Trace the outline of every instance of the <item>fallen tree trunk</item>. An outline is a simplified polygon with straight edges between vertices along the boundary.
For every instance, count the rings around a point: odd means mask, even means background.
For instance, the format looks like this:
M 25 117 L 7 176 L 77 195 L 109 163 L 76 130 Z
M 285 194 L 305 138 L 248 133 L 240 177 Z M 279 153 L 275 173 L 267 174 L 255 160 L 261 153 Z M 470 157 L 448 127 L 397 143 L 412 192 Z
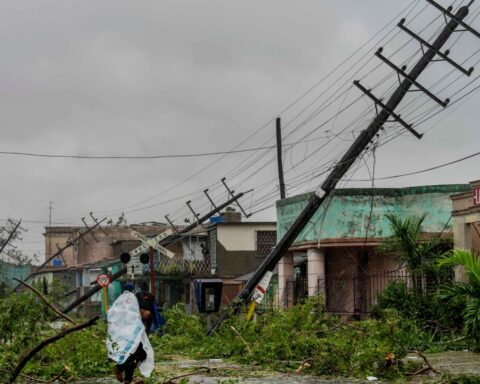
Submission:
M 75 326 L 71 328 L 68 328 L 53 336 L 44 340 L 31 350 L 20 360 L 7 382 L 10 384 L 14 383 L 21 371 L 30 359 L 37 353 L 45 347 L 50 344 L 62 338 L 68 334 L 88 327 L 94 324 L 99 318 L 99 316 L 95 316 L 95 317 L 85 322 Z

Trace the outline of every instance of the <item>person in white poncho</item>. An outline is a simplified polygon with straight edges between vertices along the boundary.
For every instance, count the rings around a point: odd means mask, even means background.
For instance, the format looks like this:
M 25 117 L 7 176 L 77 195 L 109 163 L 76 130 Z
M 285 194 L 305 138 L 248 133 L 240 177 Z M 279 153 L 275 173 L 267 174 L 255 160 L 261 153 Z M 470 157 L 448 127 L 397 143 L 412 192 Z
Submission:
M 134 370 L 137 366 L 143 376 L 149 377 L 154 367 L 154 360 L 153 351 L 147 335 L 141 318 L 138 301 L 133 292 L 134 287 L 132 283 L 126 283 L 124 286 L 124 291 L 115 301 L 107 313 L 108 327 L 108 333 L 106 342 L 108 357 L 116 363 L 115 370 L 116 378 L 121 382 L 128 384 L 132 382 Z

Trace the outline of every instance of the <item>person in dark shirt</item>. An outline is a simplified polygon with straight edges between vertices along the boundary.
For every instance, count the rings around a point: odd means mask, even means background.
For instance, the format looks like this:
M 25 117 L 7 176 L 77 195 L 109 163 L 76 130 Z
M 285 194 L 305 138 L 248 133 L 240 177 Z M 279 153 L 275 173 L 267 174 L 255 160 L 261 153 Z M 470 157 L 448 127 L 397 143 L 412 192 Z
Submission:
M 149 292 L 148 285 L 145 281 L 140 284 L 141 291 L 136 294 L 139 304 L 142 320 L 146 330 L 147 335 L 149 335 L 152 324 L 154 320 L 154 303 L 155 299 L 152 293 Z

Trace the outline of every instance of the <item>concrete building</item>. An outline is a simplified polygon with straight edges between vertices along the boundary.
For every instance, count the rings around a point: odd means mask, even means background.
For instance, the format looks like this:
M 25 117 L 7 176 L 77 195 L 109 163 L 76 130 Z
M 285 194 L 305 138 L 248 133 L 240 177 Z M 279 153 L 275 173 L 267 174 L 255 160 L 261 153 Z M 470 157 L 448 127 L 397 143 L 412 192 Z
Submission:
M 72 301 L 81 295 L 95 283 L 97 276 L 101 273 L 114 273 L 124 267 L 120 260 L 120 255 L 133 249 L 142 243 L 131 234 L 135 231 L 149 237 L 155 236 L 166 231 L 169 227 L 163 224 L 148 224 L 144 225 L 114 226 L 97 227 L 92 233 L 86 233 L 84 237 L 68 248 L 57 257 L 45 268 L 35 273 L 34 280 L 45 280 L 50 283 L 54 280 L 61 281 L 67 286 L 68 300 Z M 181 301 L 189 306 L 191 302 L 190 286 L 193 278 L 210 276 L 210 264 L 208 256 L 205 252 L 207 241 L 205 232 L 197 231 L 186 235 L 180 241 L 168 247 L 175 255 L 172 260 L 155 251 L 155 288 L 158 304 L 169 307 Z M 46 252 L 55 253 L 57 249 L 61 248 L 87 230 L 81 227 L 46 227 L 45 234 L 45 244 Z M 113 301 L 121 292 L 120 281 L 128 280 L 141 281 L 149 281 L 149 265 L 141 265 L 142 271 L 136 270 L 134 275 L 127 274 L 122 277 L 119 282 L 112 283 L 108 288 L 109 302 Z M 83 310 L 90 313 L 92 309 L 99 310 L 102 297 L 99 293 L 83 304 Z
M 462 193 L 455 194 L 451 196 L 453 209 L 453 219 L 454 247 L 459 248 L 476 250 L 480 250 L 480 180 L 470 182 L 468 190 Z M 455 270 L 455 281 L 465 281 L 466 277 L 463 269 L 457 267 Z
M 14 264 L 4 261 L 0 260 L 0 284 L 4 283 L 5 287 L 12 288 L 16 287 L 19 284 L 13 279 L 16 278 L 22 280 L 31 273 L 32 269 L 32 265 L 18 265 Z
M 450 199 L 450 194 L 471 191 L 470 185 L 460 185 L 443 185 L 380 189 L 339 189 L 321 206 L 278 265 L 278 299 L 282 306 L 292 305 L 298 295 L 309 296 L 320 294 L 325 297 L 327 309 L 331 312 L 347 315 L 365 315 L 375 303 L 377 293 L 394 277 L 405 272 L 398 268 L 394 256 L 382 253 L 378 247 L 391 233 L 385 214 L 391 212 L 402 218 L 427 214 L 422 227 L 427 235 L 438 234 L 451 235 L 452 225 L 450 220 L 452 207 Z M 282 237 L 306 204 L 312 194 L 305 194 L 277 201 L 277 224 L 278 238 Z
M 163 307 L 170 307 L 178 303 L 185 303 L 187 311 L 195 311 L 193 288 L 193 280 L 201 278 L 220 278 L 224 281 L 223 304 L 228 303 L 238 292 L 242 283 L 234 279 L 255 270 L 276 244 L 276 222 L 241 222 L 241 214 L 230 207 L 218 216 L 212 218 L 210 223 L 187 234 L 178 242 L 167 248 L 175 254 L 174 260 L 157 253 L 155 257 L 155 286 L 157 302 Z M 132 236 L 132 231 L 136 231 L 146 236 L 155 236 L 167 230 L 167 225 L 131 225 L 96 228 L 93 233 L 87 233 L 84 238 L 55 258 L 48 267 L 36 273 L 35 280 L 45 279 L 50 283 L 55 279 L 62 281 L 69 286 L 69 297 L 72 301 L 81 295 L 93 284 L 100 273 L 114 273 L 124 266 L 120 262 L 120 255 L 137 247 L 141 243 Z M 78 236 L 86 228 L 78 227 L 47 227 L 45 233 L 45 248 L 53 252 Z M 147 264 L 142 274 L 126 275 L 119 280 L 149 281 L 149 268 Z M 99 309 L 102 297 L 100 293 L 84 304 L 83 309 L 90 312 L 94 308 Z M 110 285 L 108 289 L 109 301 L 113 301 L 121 291 L 119 282 Z
M 209 246 L 212 275 L 220 278 L 224 281 L 222 303 L 225 304 L 232 300 L 239 291 L 242 282 L 235 279 L 241 276 L 247 274 L 256 270 L 276 244 L 276 222 L 242 222 L 240 213 L 229 208 L 222 217 L 221 221 L 213 222 L 209 228 Z

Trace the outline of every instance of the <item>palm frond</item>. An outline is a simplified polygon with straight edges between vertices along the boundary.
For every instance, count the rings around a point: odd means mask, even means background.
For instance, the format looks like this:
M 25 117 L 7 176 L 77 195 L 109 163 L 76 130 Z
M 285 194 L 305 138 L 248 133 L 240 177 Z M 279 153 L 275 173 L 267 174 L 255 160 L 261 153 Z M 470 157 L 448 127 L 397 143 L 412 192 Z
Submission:
M 453 266 L 458 265 L 464 267 L 470 282 L 475 284 L 480 285 L 480 257 L 472 253 L 472 251 L 464 249 L 456 249 L 451 252 L 440 258 L 437 263 L 438 267 L 445 266 Z

